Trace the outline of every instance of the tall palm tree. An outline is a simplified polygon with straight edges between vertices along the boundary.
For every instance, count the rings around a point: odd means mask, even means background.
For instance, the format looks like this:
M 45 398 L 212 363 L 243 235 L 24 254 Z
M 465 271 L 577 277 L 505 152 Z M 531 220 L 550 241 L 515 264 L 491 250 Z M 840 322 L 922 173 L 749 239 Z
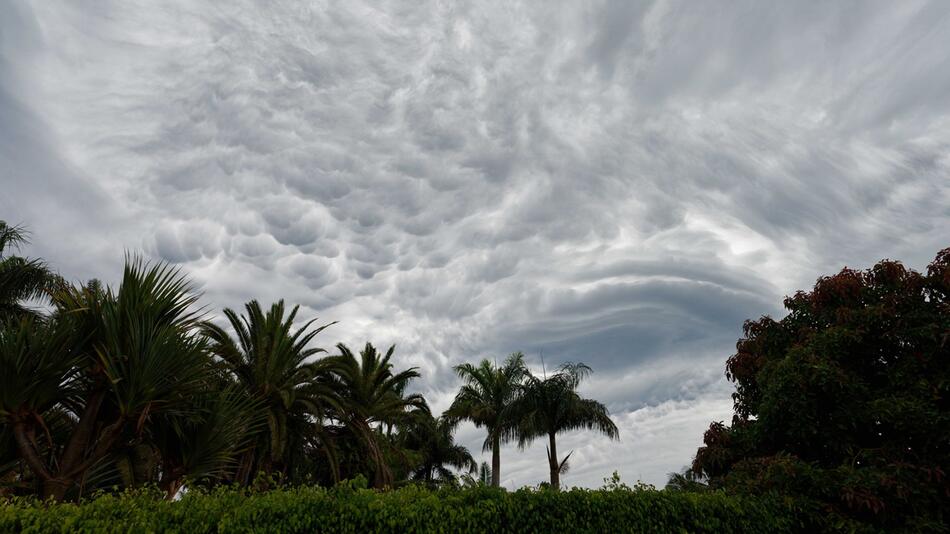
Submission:
M 560 474 L 566 470 L 569 453 L 563 460 L 559 460 L 556 445 L 556 435 L 561 432 L 579 429 L 597 430 L 612 439 L 619 439 L 618 429 L 609 416 L 609 412 L 604 405 L 594 400 L 582 398 L 576 391 L 581 381 L 591 373 L 590 367 L 581 363 L 570 363 L 563 365 L 553 376 L 540 378 L 528 373 L 523 388 L 523 393 L 510 409 L 518 420 L 517 431 L 519 446 L 523 448 L 536 438 L 548 436 L 547 454 L 550 472 L 550 486 L 557 491 L 560 486 Z
M 37 316 L 35 311 L 25 305 L 24 301 L 46 298 L 48 292 L 61 286 L 62 282 L 61 278 L 52 272 L 43 261 L 12 255 L 8 253 L 29 242 L 27 230 L 20 226 L 12 226 L 0 219 L 0 319 L 27 314 Z
M 453 422 L 470 419 L 478 428 L 486 427 L 488 434 L 483 444 L 483 450 L 492 450 L 492 486 L 496 487 L 500 486 L 500 444 L 514 437 L 515 421 L 511 418 L 509 407 L 519 396 L 520 386 L 527 373 L 522 353 L 517 352 L 510 355 L 500 367 L 493 365 L 491 361 L 485 359 L 477 366 L 465 363 L 454 368 L 464 383 L 444 417 Z
M 456 482 L 456 476 L 448 467 L 464 470 L 471 474 L 477 469 L 477 464 L 467 448 L 456 443 L 453 435 L 454 425 L 444 418 L 436 418 L 429 412 L 423 411 L 413 418 L 402 437 L 402 444 L 407 448 L 418 452 L 421 459 L 409 478 L 431 485 L 438 482 L 451 484 Z
M 406 422 L 412 410 L 429 410 L 425 400 L 420 394 L 404 394 L 407 384 L 420 375 L 415 367 L 399 372 L 394 372 L 391 360 L 396 346 L 391 346 L 385 354 L 380 354 L 372 344 L 367 342 L 358 359 L 347 346 L 338 343 L 339 354 L 326 359 L 332 370 L 333 381 L 332 386 L 336 393 L 338 405 L 337 412 L 334 416 L 357 437 L 365 450 L 373 470 L 373 487 L 382 488 L 393 484 L 393 475 L 383 452 L 384 441 L 381 426 L 386 425 L 398 425 Z
M 212 342 L 212 352 L 221 359 L 227 369 L 244 389 L 261 402 L 266 418 L 266 431 L 261 431 L 256 451 L 249 452 L 242 470 L 242 476 L 246 479 L 259 469 L 269 473 L 275 469 L 284 473 L 291 466 L 287 465 L 288 443 L 301 441 L 300 436 L 290 436 L 292 429 L 306 426 L 307 420 L 315 424 L 322 418 L 328 404 L 333 402 L 332 392 L 315 379 L 328 368 L 324 360 L 313 361 L 313 357 L 327 351 L 309 345 L 315 336 L 334 323 L 311 329 L 316 319 L 307 322 L 298 329 L 292 327 L 300 306 L 296 306 L 285 316 L 284 300 L 274 303 L 265 314 L 257 300 L 245 304 L 246 315 L 239 316 L 233 309 L 225 309 L 224 314 L 235 334 L 236 340 L 219 326 L 209 323 L 203 324 L 203 332 Z

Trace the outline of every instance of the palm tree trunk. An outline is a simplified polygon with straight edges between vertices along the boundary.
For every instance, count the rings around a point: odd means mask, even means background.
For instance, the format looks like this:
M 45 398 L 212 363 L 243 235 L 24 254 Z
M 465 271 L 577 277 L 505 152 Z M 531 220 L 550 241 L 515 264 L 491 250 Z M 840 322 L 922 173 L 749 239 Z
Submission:
M 500 487 L 500 436 L 496 434 L 492 438 L 492 487 Z
M 382 489 L 392 484 L 392 476 L 381 449 L 375 438 L 374 432 L 367 422 L 358 420 L 354 422 L 354 427 L 358 429 L 363 438 L 369 456 L 374 465 L 375 469 L 373 484 L 374 488 Z
M 556 437 L 555 433 L 549 433 L 549 456 L 550 478 L 550 485 L 553 490 L 558 491 L 559 489 L 559 482 L 560 466 L 558 461 L 556 445 Z

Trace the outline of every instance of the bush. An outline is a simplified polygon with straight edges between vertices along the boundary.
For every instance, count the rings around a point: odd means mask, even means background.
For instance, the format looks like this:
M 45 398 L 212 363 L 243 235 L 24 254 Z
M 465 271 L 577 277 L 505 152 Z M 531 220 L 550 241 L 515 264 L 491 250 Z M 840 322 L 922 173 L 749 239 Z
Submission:
M 514 492 L 482 487 L 457 490 L 431 490 L 413 485 L 384 493 L 363 488 L 356 484 L 346 484 L 335 488 L 299 487 L 256 493 L 224 487 L 207 494 L 187 494 L 177 501 L 162 501 L 156 492 L 142 491 L 103 496 L 77 504 L 52 504 L 29 499 L 15 499 L 0 505 L 0 532 L 54 533 L 59 532 L 388 532 L 766 532 L 770 533 L 813 530 L 790 501 L 774 497 L 734 497 L 720 492 L 697 493 L 649 491 L 575 489 L 561 492 L 522 489 Z

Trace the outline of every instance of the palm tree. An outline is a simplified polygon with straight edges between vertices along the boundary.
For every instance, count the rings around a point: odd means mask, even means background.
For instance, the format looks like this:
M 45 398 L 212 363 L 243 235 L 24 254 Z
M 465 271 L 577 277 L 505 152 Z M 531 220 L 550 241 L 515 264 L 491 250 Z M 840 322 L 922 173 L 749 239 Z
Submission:
M 424 482 L 430 486 L 437 482 L 452 484 L 456 482 L 456 476 L 448 467 L 464 470 L 471 474 L 477 469 L 477 464 L 467 448 L 455 443 L 453 434 L 454 426 L 451 422 L 443 418 L 436 418 L 426 411 L 420 411 L 408 426 L 402 438 L 402 444 L 407 448 L 418 452 L 422 458 L 411 474 L 411 479 Z
M 118 448 L 144 437 L 151 419 L 187 409 L 189 399 L 201 389 L 211 368 L 205 341 L 196 333 L 201 313 L 192 308 L 197 298 L 179 272 L 164 265 L 149 265 L 139 260 L 128 260 L 118 292 L 81 288 L 60 292 L 54 300 L 60 311 L 43 322 L 28 317 L 0 328 L 0 377 L 4 378 L 0 419 L 11 427 L 19 454 L 40 484 L 42 496 L 62 500 L 70 489 Z
M 425 400 L 420 394 L 403 394 L 405 388 L 411 380 L 420 376 L 415 367 L 397 373 L 393 373 L 393 365 L 390 361 L 396 347 L 392 345 L 384 355 L 379 353 L 371 343 L 366 344 L 358 359 L 346 345 L 339 343 L 339 355 L 327 358 L 333 377 L 332 387 L 335 391 L 338 405 L 337 412 L 333 417 L 337 419 L 355 435 L 366 452 L 373 471 L 373 487 L 382 488 L 393 484 L 393 475 L 382 449 L 384 441 L 381 426 L 386 425 L 397 425 L 407 422 L 411 410 L 429 410 Z
M 486 359 L 477 366 L 465 363 L 454 368 L 464 383 L 450 407 L 446 412 L 445 417 L 454 423 L 463 420 L 470 420 L 479 428 L 486 427 L 488 434 L 483 444 L 483 450 L 492 450 L 492 486 L 496 487 L 500 486 L 500 444 L 512 438 L 515 424 L 514 420 L 510 417 L 509 407 L 518 397 L 521 384 L 527 372 L 523 360 L 523 354 L 519 352 L 510 355 L 499 368 Z
M 53 479 L 47 456 L 55 453 L 61 445 L 50 430 L 52 417 L 61 403 L 81 392 L 78 376 L 82 355 L 77 349 L 75 329 L 65 321 L 41 321 L 29 315 L 18 317 L 8 317 L 0 327 L 0 425 L 11 449 L 7 454 L 15 452 L 15 456 L 7 458 L 8 462 L 14 459 L 25 461 L 37 479 L 46 474 L 46 479 Z M 15 476 L 10 482 L 27 483 Z M 17 466 L 11 462 L 7 470 L 11 471 Z
M 309 347 L 313 338 L 333 323 L 310 329 L 316 319 L 306 322 L 300 329 L 292 330 L 299 307 L 295 306 L 285 317 L 284 300 L 274 303 L 265 314 L 257 300 L 245 304 L 246 315 L 239 316 L 233 309 L 225 309 L 224 314 L 236 336 L 236 341 L 223 329 L 211 323 L 203 324 L 203 332 L 212 342 L 212 352 L 223 361 L 226 368 L 249 395 L 259 400 L 265 412 L 267 430 L 259 433 L 259 441 L 256 451 L 248 451 L 241 475 L 246 480 L 260 468 L 269 473 L 276 469 L 284 473 L 289 467 L 287 460 L 289 442 L 301 442 L 301 437 L 290 435 L 293 429 L 316 423 L 321 419 L 328 403 L 332 403 L 333 394 L 314 379 L 327 369 L 325 360 L 311 361 L 315 355 L 326 352 L 323 348 Z
M 591 368 L 583 364 L 566 363 L 551 377 L 541 378 L 528 374 L 523 389 L 523 393 L 511 409 L 518 419 L 517 431 L 519 446 L 523 448 L 536 438 L 548 436 L 547 454 L 550 472 L 550 486 L 557 491 L 560 486 L 560 474 L 566 470 L 569 453 L 562 461 L 557 458 L 556 435 L 561 432 L 579 429 L 597 430 L 612 439 L 619 439 L 618 430 L 604 405 L 594 400 L 582 398 L 576 391 L 581 381 L 591 373 Z
M 28 243 L 28 233 L 21 226 L 11 226 L 0 219 L 0 319 L 28 314 L 36 316 L 35 311 L 24 305 L 24 301 L 45 298 L 50 291 L 61 286 L 62 282 L 61 278 L 52 272 L 43 261 L 10 255 L 9 250 L 17 250 L 21 246 Z
M 710 490 L 707 482 L 702 475 L 694 471 L 688 466 L 679 472 L 673 472 L 668 474 L 668 481 L 664 489 L 668 491 L 676 491 L 691 492 L 695 493 Z
M 149 429 L 150 443 L 157 452 L 157 458 L 145 458 L 146 461 L 158 461 L 161 474 L 158 484 L 171 499 L 185 483 L 202 485 L 231 478 L 239 467 L 240 459 L 253 447 L 255 439 L 266 426 L 265 411 L 260 400 L 248 395 L 236 383 L 228 386 L 212 388 L 194 396 L 187 410 L 166 414 L 152 423 Z
M 491 483 L 491 469 L 487 462 L 482 462 L 477 470 L 477 476 L 473 473 L 467 473 L 462 475 L 462 486 L 467 488 L 480 487 L 489 487 Z

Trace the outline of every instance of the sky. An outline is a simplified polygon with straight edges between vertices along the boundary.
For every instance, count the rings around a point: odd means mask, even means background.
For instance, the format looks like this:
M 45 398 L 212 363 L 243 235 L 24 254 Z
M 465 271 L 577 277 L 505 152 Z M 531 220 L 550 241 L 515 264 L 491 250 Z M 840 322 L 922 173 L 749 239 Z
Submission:
M 865 268 L 886 257 L 922 270 L 950 240 L 950 3 L 939 1 L 782 2 L 600 1 L 581 2 L 281 1 L 0 0 L 0 218 L 32 230 L 28 255 L 44 257 L 69 280 L 117 282 L 126 251 L 179 265 L 200 289 L 212 314 L 254 299 L 300 304 L 300 317 L 340 322 L 318 336 L 318 346 L 396 345 L 396 366 L 418 366 L 423 378 L 415 384 L 438 413 L 449 406 L 459 383 L 452 366 L 522 350 L 534 370 L 582 360 L 595 370 L 581 392 L 607 404 L 620 430 L 619 442 L 580 432 L 562 435 L 557 449 L 573 453 L 563 485 L 597 486 L 616 469 L 624 480 L 664 485 L 667 474 L 689 464 L 709 422 L 731 419 L 731 388 L 723 372 L 745 319 L 782 315 L 782 298 L 843 267 Z M 512 444 L 502 450 L 502 482 L 511 489 L 548 478 L 543 442 L 520 451 Z M 482 430 L 461 426 L 457 437 L 481 459 Z

